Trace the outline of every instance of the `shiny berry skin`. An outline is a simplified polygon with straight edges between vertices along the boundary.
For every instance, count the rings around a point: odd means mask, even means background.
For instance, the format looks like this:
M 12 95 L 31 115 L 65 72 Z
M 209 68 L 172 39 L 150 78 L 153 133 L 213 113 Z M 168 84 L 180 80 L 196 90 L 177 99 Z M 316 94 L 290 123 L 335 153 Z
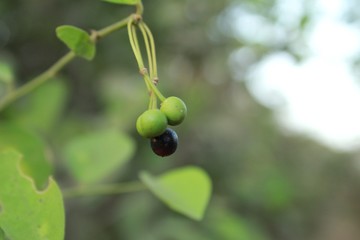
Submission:
M 166 129 L 167 127 L 167 119 L 165 115 L 158 109 L 151 109 L 146 111 L 138 117 L 136 124 L 136 126 L 138 133 L 142 136 L 146 138 L 149 138 L 161 135 Z
M 162 157 L 171 155 L 172 154 L 176 151 L 178 143 L 178 137 L 175 131 L 169 128 L 167 128 L 164 133 L 159 136 L 153 138 L 152 137 L 150 141 L 153 152 L 159 156 L 163 156 Z
M 173 126 L 178 125 L 183 121 L 187 114 L 187 108 L 185 104 L 180 98 L 172 96 L 165 99 L 161 104 L 160 110 L 166 115 L 168 122 L 168 124 Z

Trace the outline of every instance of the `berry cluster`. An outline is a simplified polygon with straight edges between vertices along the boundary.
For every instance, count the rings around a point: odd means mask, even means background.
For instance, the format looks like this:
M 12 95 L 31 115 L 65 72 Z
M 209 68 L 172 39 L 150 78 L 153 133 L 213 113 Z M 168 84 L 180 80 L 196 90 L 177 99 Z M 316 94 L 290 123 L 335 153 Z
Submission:
M 139 116 L 137 120 L 136 125 L 137 130 L 140 135 L 146 138 L 150 138 L 151 147 L 155 154 L 162 156 L 168 156 L 172 154 L 176 151 L 177 147 L 178 139 L 176 132 L 170 128 L 168 128 L 168 125 L 174 126 L 180 124 L 185 118 L 187 113 L 187 109 L 185 104 L 180 98 L 176 97 L 167 97 L 161 104 L 160 109 L 150 109 L 146 111 Z
M 176 132 L 168 127 L 168 125 L 173 126 L 179 125 L 184 119 L 187 113 L 187 109 L 185 103 L 179 98 L 174 96 L 166 98 L 164 97 L 156 86 L 158 82 L 156 58 L 155 46 L 153 36 L 149 28 L 139 16 L 135 16 L 133 20 L 128 22 L 128 31 L 130 43 L 139 67 L 140 73 L 142 74 L 150 96 L 149 108 L 139 116 L 136 122 L 136 127 L 139 134 L 144 137 L 150 139 L 151 147 L 155 154 L 162 156 L 168 156 L 174 153 L 177 148 L 178 138 Z M 146 68 L 142 57 L 137 36 L 137 28 L 139 29 L 143 36 L 145 46 L 148 59 L 147 60 L 149 68 Z M 157 100 L 161 100 L 160 109 L 158 107 Z

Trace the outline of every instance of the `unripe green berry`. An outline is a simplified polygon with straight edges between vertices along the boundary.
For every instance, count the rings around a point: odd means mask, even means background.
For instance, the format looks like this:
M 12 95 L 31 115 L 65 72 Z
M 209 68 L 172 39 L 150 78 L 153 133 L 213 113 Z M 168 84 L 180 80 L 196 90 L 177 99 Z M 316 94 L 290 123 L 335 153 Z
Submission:
M 163 112 L 162 112 L 158 109 L 151 109 L 146 111 L 138 117 L 136 124 L 136 127 L 139 134 L 144 137 L 149 138 L 150 138 L 161 135 L 166 129 L 167 127 L 167 121 L 166 117 Z
M 187 109 L 185 104 L 180 98 L 172 96 L 165 99 L 161 104 L 160 110 L 164 113 L 168 121 L 168 124 L 174 126 L 179 124 L 183 121 L 187 114 Z

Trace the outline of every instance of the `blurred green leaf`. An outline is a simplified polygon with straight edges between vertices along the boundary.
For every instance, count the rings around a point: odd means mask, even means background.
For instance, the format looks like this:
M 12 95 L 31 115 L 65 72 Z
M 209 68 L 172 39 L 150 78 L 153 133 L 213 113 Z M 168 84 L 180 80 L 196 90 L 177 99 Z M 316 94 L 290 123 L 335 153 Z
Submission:
M 67 90 L 65 85 L 62 79 L 52 79 L 52 80 L 32 92 L 21 101 L 16 102 L 15 106 L 11 106 L 11 115 L 15 121 L 27 127 L 28 127 L 45 132 L 49 131 L 55 122 L 59 117 L 64 107 L 67 95 Z
M 138 79 L 137 75 L 131 74 L 124 70 L 120 71 L 108 71 L 99 77 L 101 80 L 100 85 L 98 89 L 100 94 L 101 101 L 104 107 L 104 115 L 112 126 L 116 126 L 125 130 L 130 129 L 134 129 L 135 125 L 134 121 L 144 110 L 145 104 L 148 100 L 148 95 L 144 94 L 145 86 L 143 82 Z M 131 108 L 129 108 L 129 103 L 131 103 Z M 125 79 L 123 81 L 119 79 Z
M 300 20 L 300 25 L 299 23 L 301 30 L 305 30 L 305 29 L 309 24 L 311 20 L 309 15 L 303 15 Z
M 9 84 L 13 82 L 14 80 L 14 75 L 13 68 L 8 63 L 0 61 L 0 82 L 4 82 L 5 84 Z
M 104 0 L 102 1 L 112 3 L 119 4 L 134 5 L 135 5 L 141 2 L 141 0 Z
M 212 187 L 211 180 L 205 171 L 197 167 L 191 167 L 185 167 L 173 170 L 158 177 L 154 177 L 146 172 L 140 172 L 140 178 L 155 195 L 172 209 L 189 217 L 196 220 L 200 220 L 202 219 L 210 198 Z
M 38 189 L 41 189 L 47 184 L 48 178 L 52 171 L 52 167 L 50 163 L 47 159 L 45 155 L 46 150 L 43 142 L 37 135 L 32 132 L 25 129 L 14 123 L 10 122 L 0 122 L 0 148 L 8 147 L 13 148 L 20 152 L 24 155 L 24 159 L 22 163 L 23 170 L 28 176 L 32 177 L 35 182 Z
M 139 239 L 156 240 L 160 239 L 183 240 L 213 240 L 213 238 L 209 238 L 206 234 L 199 229 L 199 226 L 190 221 L 177 217 L 171 216 L 173 217 L 162 218 L 157 222 L 151 226 L 151 235 L 145 232 L 143 234 Z M 219 238 L 222 239 L 224 238 Z
M 125 134 L 116 130 L 110 129 L 105 130 L 100 130 L 76 137 L 69 142 L 67 144 L 64 149 L 64 154 L 66 158 L 66 162 L 69 169 L 75 178 L 82 183 L 92 183 L 100 181 L 121 168 L 124 164 L 130 160 L 135 151 L 135 145 L 133 140 Z
M 266 206 L 268 209 L 275 210 L 280 210 L 285 208 L 289 206 L 291 203 L 293 199 L 294 192 L 293 187 L 290 182 L 289 179 L 279 172 L 275 172 L 267 178 L 266 182 L 263 183 L 263 187 L 264 195 L 267 200 L 266 202 Z
M 262 208 L 272 211 L 282 211 L 291 206 L 294 196 L 294 187 L 289 177 L 284 174 L 284 171 L 273 166 L 265 165 L 270 163 L 263 162 L 261 166 L 248 169 L 246 173 L 241 174 L 237 180 L 240 184 L 235 185 L 234 189 L 240 196 L 243 202 L 247 202 Z
M 19 240 L 25 239 L 42 240 L 46 239 L 51 240 L 62 240 L 64 237 L 65 219 L 63 202 L 61 192 L 54 180 L 50 178 L 48 185 L 44 191 L 37 191 L 31 179 L 30 179 L 21 172 L 19 165 L 22 156 L 17 152 L 13 150 L 4 150 L 0 152 L 1 165 L 0 170 L 0 226 L 8 239 Z
M 223 204 L 217 204 L 220 202 L 215 202 L 214 207 L 210 209 L 207 220 L 206 225 L 214 238 L 215 239 L 226 239 L 249 240 L 263 240 L 267 239 L 262 230 L 257 225 L 238 215 L 233 213 L 231 209 L 227 209 Z
M 1 227 L 0 228 L 0 240 L 7 240 L 5 238 L 5 234 Z
M 96 49 L 95 43 L 92 41 L 88 33 L 81 29 L 73 26 L 67 25 L 63 25 L 65 26 L 61 26 L 56 29 L 56 33 L 58 38 L 67 45 L 67 47 L 71 49 L 75 54 L 88 60 L 91 60 L 95 57 Z

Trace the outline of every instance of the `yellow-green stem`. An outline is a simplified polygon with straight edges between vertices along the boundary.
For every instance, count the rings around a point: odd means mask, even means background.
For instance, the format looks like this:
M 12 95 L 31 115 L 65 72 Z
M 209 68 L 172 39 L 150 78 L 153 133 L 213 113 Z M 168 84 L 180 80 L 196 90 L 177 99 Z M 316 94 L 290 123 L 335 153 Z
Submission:
M 149 40 L 146 32 L 144 28 L 142 23 L 139 23 L 139 28 L 143 36 L 147 53 L 148 59 L 149 69 L 150 79 L 153 79 L 154 77 L 153 59 L 152 57 L 153 53 L 152 49 L 150 47 Z
M 146 24 L 145 22 L 141 22 L 141 24 L 144 28 L 147 33 L 148 36 L 150 40 L 150 43 L 152 51 L 152 59 L 153 65 L 154 77 L 158 78 L 157 70 L 157 66 L 156 53 L 154 37 L 153 36 L 150 29 L 149 28 Z
M 129 38 L 130 44 L 132 48 L 133 52 L 139 67 L 140 71 L 145 68 L 142 57 L 140 49 L 137 38 L 136 31 L 135 27 L 133 25 L 133 21 L 129 21 L 127 25 Z
M 143 14 L 144 10 L 144 8 L 142 3 L 140 0 L 140 4 L 139 2 L 136 6 L 136 14 L 141 15 Z
M 66 198 L 82 197 L 89 196 L 110 195 L 124 193 L 134 192 L 139 191 L 146 190 L 146 186 L 143 183 L 139 182 L 130 182 L 128 183 L 121 183 L 117 184 L 101 185 L 81 186 L 62 190 L 62 193 L 65 199 Z
M 134 14 L 132 14 L 127 17 L 115 23 L 97 31 L 96 32 L 97 37 L 100 38 L 106 37 L 108 35 L 126 26 L 128 22 L 136 17 Z
M 150 86 L 151 89 L 160 100 L 161 102 L 165 100 L 166 99 L 161 93 L 150 78 L 148 74 L 145 74 L 144 77 L 145 81 L 147 81 Z
M 29 93 L 46 82 L 52 78 L 62 69 L 76 57 L 75 52 L 69 52 L 61 58 L 54 64 L 44 72 L 34 78 L 30 80 L 25 84 L 10 92 L 0 100 L 0 111 L 2 110 L 10 104 L 25 95 Z M 131 14 L 131 15 L 111 25 L 97 31 L 93 31 L 93 36 L 92 40 L 96 43 L 100 39 L 124 27 L 126 27 L 128 22 L 133 19 L 138 15 Z
M 14 101 L 23 96 L 27 94 L 53 77 L 67 64 L 75 58 L 75 54 L 73 52 L 69 52 L 57 61 L 56 63 L 43 73 L 31 80 L 26 84 L 14 90 L 1 99 L 0 104 L 0 110 L 1 110 Z

